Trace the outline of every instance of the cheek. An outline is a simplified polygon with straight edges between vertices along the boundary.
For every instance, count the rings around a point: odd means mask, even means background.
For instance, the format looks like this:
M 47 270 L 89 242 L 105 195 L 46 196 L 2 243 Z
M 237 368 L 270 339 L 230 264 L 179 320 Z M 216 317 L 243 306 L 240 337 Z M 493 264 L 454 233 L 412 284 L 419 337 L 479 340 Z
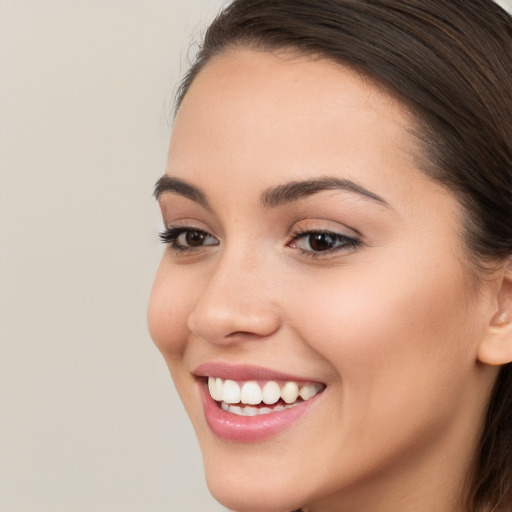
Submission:
M 293 298 L 301 333 L 310 346 L 329 362 L 341 383 L 338 398 L 363 418 L 373 414 L 392 419 L 394 415 L 401 416 L 405 410 L 416 410 L 425 417 L 439 409 L 439 400 L 447 399 L 447 411 L 463 393 L 465 383 L 474 369 L 476 341 L 478 337 L 478 323 L 468 324 L 468 289 L 461 276 L 461 270 L 446 264 L 441 271 L 416 268 L 408 274 L 406 267 L 398 265 L 399 273 L 389 268 L 374 272 L 354 272 L 324 281 L 317 279 L 307 293 L 295 293 Z M 451 393 L 445 393 L 448 385 Z
M 187 278 L 187 273 L 168 264 L 165 260 L 165 253 L 155 278 L 148 307 L 148 325 L 151 337 L 162 355 L 172 376 L 177 391 L 195 427 L 204 423 L 201 419 L 203 413 L 194 405 L 198 403 L 194 394 L 194 381 L 183 362 L 190 339 L 190 333 L 187 322 L 190 312 L 194 306 L 201 290 L 193 286 L 201 280 Z
M 187 322 L 190 313 L 195 303 L 199 291 L 195 290 L 193 286 L 194 281 L 185 278 L 184 273 L 177 271 L 165 263 L 165 254 L 156 275 L 151 294 L 148 309 L 148 325 L 150 334 L 155 344 L 169 364 L 181 358 L 188 342 L 189 333 Z

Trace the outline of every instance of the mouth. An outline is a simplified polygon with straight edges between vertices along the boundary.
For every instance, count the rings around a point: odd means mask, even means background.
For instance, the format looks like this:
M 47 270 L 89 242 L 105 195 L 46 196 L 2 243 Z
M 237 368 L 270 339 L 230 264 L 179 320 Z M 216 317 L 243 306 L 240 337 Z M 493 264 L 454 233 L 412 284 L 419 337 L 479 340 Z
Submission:
M 206 421 L 213 434 L 222 439 L 238 442 L 249 442 L 260 441 L 280 433 L 294 425 L 319 402 L 327 386 L 323 383 L 305 378 L 299 378 L 262 368 L 243 366 L 233 366 L 206 364 L 197 369 L 194 373 L 197 379 Z
M 208 377 L 208 390 L 211 398 L 217 402 L 224 411 L 241 416 L 256 416 L 279 412 L 295 407 L 312 398 L 324 390 L 323 384 L 312 382 L 302 383 L 294 381 L 278 381 L 274 380 L 262 381 L 238 381 L 216 377 Z

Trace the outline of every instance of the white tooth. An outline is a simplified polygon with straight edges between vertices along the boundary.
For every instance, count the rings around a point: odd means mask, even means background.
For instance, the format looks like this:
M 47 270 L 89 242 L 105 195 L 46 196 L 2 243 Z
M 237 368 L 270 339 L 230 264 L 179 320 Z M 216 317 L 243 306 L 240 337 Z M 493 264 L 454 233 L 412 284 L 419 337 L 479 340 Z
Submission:
M 230 407 L 229 405 L 229 412 L 230 412 L 237 415 L 243 415 L 242 410 L 242 408 L 238 406 L 231 405 Z
M 274 381 L 268 381 L 264 386 L 262 392 L 262 398 L 264 403 L 268 405 L 274 404 L 279 400 L 281 395 L 281 391 L 279 385 Z
M 240 399 L 242 403 L 248 404 L 255 405 L 260 403 L 262 399 L 262 391 L 260 387 L 257 383 L 253 381 L 248 381 L 242 386 Z
M 215 383 L 215 379 L 211 377 L 209 377 L 208 380 L 208 389 L 211 396 L 215 401 L 216 399 L 214 395 L 215 395 L 215 388 L 214 390 Z
M 221 386 L 219 388 L 218 381 L 221 379 L 216 379 L 212 377 L 208 377 L 208 388 L 211 396 L 214 400 L 218 401 L 222 400 L 222 381 L 220 382 Z
M 226 380 L 224 383 L 222 400 L 229 404 L 235 404 L 240 402 L 240 388 L 238 384 L 234 381 L 230 380 Z
M 287 382 L 281 390 L 281 396 L 284 401 L 288 404 L 295 402 L 297 400 L 299 393 L 299 389 L 297 383 L 293 382 Z
M 300 396 L 303 400 L 307 400 L 318 394 L 321 389 L 321 386 L 317 384 L 309 384 L 301 387 L 300 390 L 299 394 Z
M 285 406 L 281 404 L 280 404 L 276 406 L 272 409 L 275 412 L 277 412 L 285 410 Z
M 259 414 L 259 408 L 247 406 L 242 409 L 242 414 L 246 416 L 254 416 Z
M 219 398 L 216 398 L 217 401 L 221 401 L 223 396 L 224 381 L 220 378 L 217 378 L 215 381 L 214 388 L 216 395 Z
M 259 413 L 262 414 L 267 414 L 273 412 L 273 409 L 265 407 L 263 407 L 259 409 Z
M 228 404 L 224 403 L 226 402 L 221 402 L 221 407 L 224 411 L 228 411 L 229 407 Z

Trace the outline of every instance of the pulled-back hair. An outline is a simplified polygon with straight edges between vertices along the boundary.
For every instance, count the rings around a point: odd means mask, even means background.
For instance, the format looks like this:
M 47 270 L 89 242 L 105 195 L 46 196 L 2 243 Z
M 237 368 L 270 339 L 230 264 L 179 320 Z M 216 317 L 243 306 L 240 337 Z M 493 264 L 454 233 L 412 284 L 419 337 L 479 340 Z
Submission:
M 468 260 L 472 268 L 481 271 L 512 256 L 512 18 L 492 0 L 234 0 L 210 25 L 195 62 L 182 81 L 177 97 L 177 110 L 199 70 L 215 56 L 232 48 L 249 47 L 268 51 L 294 49 L 305 54 L 323 57 L 353 69 L 398 98 L 411 112 L 419 126 L 417 135 L 426 156 L 422 171 L 450 189 L 458 198 L 465 212 L 464 231 Z M 489 404 L 479 447 L 470 471 L 464 498 L 469 512 L 503 512 L 512 510 L 512 367 L 509 363 L 501 369 Z

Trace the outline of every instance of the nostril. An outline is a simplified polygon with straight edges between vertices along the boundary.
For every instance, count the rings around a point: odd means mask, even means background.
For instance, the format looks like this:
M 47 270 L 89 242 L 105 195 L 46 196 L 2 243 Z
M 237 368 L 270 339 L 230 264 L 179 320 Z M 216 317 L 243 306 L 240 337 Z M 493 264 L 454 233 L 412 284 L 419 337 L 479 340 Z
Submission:
M 236 331 L 231 333 L 226 336 L 227 339 L 234 338 L 240 338 L 242 337 L 250 339 L 251 338 L 255 338 L 253 339 L 264 337 L 261 335 L 253 332 L 245 331 Z

